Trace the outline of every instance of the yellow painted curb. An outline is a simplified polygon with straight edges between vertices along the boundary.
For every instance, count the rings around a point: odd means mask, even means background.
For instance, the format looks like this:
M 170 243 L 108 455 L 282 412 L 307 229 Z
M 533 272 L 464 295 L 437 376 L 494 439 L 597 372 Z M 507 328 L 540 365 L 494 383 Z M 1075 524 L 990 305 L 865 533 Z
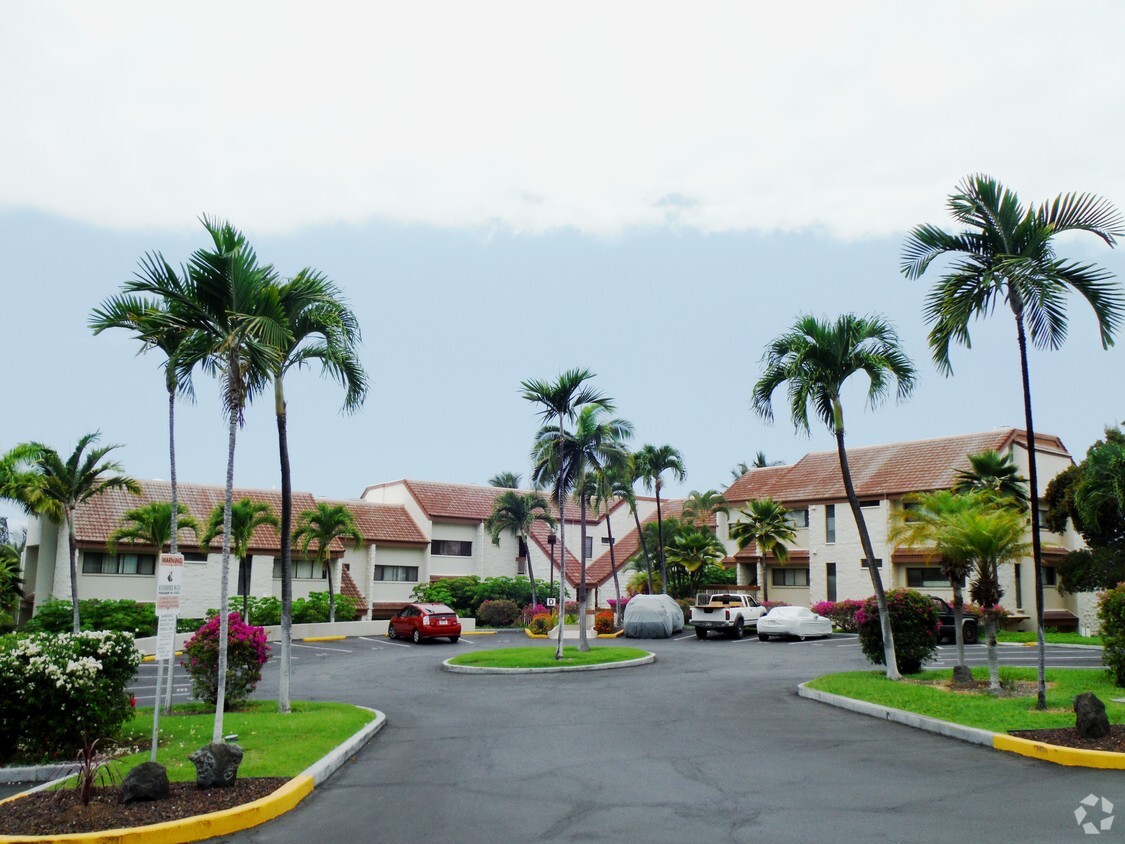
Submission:
M 60 836 L 0 836 L 0 844 L 20 842 L 51 842 L 55 844 L 91 844 L 96 841 L 111 844 L 182 844 L 228 834 L 254 827 L 279 816 L 293 808 L 313 790 L 314 783 L 311 776 L 299 775 L 265 797 L 237 807 L 187 819 L 128 829 L 120 829 Z M 20 794 L 10 800 L 20 799 Z
M 306 637 L 301 640 L 303 642 L 320 642 L 343 641 L 348 637 L 341 635 L 335 635 L 337 636 L 307 637 Z
M 549 634 L 532 634 L 528 628 L 525 628 L 525 634 L 528 638 L 537 639 L 545 639 L 549 638 Z
M 609 639 L 622 637 L 624 634 L 624 629 L 608 634 L 604 634 L 600 633 L 596 635 L 599 638 L 605 638 Z
M 146 655 L 142 657 L 142 662 L 155 662 L 156 660 L 155 655 Z M 183 655 L 183 651 L 174 651 L 174 657 L 179 657 Z
M 997 734 L 994 738 L 993 745 L 995 749 L 1010 752 L 1060 765 L 1092 768 L 1125 770 L 1125 754 L 1103 751 L 1078 749 L 1042 743 L 1007 735 Z

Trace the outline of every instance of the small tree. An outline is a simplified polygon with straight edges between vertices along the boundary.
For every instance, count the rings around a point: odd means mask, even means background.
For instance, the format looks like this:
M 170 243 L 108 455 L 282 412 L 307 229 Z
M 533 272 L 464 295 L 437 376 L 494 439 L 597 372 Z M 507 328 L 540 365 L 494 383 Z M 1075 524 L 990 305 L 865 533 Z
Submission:
M 231 612 L 228 619 L 227 669 L 225 673 L 224 709 L 232 709 L 247 699 L 261 680 L 261 668 L 269 658 L 270 648 L 267 643 L 264 629 L 245 624 L 237 612 Z M 219 683 L 218 661 L 220 626 L 220 617 L 216 615 L 207 621 L 184 646 L 184 659 L 181 664 L 192 678 L 194 697 L 217 706 Z
M 933 656 L 938 646 L 940 623 L 937 611 L 928 597 L 916 591 L 907 589 L 895 589 L 886 591 L 886 604 L 895 641 L 895 652 L 898 670 L 904 674 L 918 673 L 926 660 Z M 885 656 L 882 638 L 882 627 L 877 600 L 871 596 L 856 614 L 855 619 L 862 652 L 874 664 L 883 664 Z
M 293 534 L 293 538 L 300 548 L 302 553 L 307 557 L 311 543 L 316 543 L 316 559 L 321 565 L 327 576 L 329 590 L 329 622 L 335 622 L 335 595 L 333 573 L 333 564 L 330 547 L 334 539 L 352 539 L 358 549 L 363 543 L 363 536 L 356 525 L 353 514 L 344 504 L 334 505 L 319 501 L 314 510 L 306 510 L 299 514 L 297 527 Z
M 251 542 L 257 528 L 263 526 L 271 526 L 276 529 L 279 525 L 279 521 L 269 504 L 245 498 L 231 505 L 229 513 L 229 547 L 239 561 L 240 589 L 243 595 L 243 614 L 247 614 L 250 589 L 252 559 L 249 552 Z M 223 535 L 226 516 L 226 509 L 224 505 L 217 505 L 212 512 L 208 525 L 200 539 L 200 545 L 206 552 L 213 538 L 219 535 Z
M 728 529 L 730 537 L 736 542 L 740 550 L 746 547 L 750 542 L 754 542 L 758 553 L 757 580 L 760 590 L 760 598 L 763 602 L 769 598 L 765 574 L 765 559 L 771 554 L 782 564 L 786 563 L 789 557 L 787 543 L 796 542 L 796 533 L 786 507 L 774 498 L 767 498 L 749 500 L 741 510 L 742 520 L 730 524 Z

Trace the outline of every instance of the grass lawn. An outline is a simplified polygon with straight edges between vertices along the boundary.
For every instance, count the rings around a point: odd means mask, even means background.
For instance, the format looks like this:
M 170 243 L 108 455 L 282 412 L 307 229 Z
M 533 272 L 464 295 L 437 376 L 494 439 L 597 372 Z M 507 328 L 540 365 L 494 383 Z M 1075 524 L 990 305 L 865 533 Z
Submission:
M 1097 636 L 1083 636 L 1077 633 L 1045 631 L 1045 641 L 1049 644 L 1078 644 L 1102 646 L 1102 639 Z M 997 642 L 1020 643 L 1037 643 L 1037 635 L 1035 631 L 1023 632 L 998 631 L 997 636 Z M 983 642 L 983 630 L 981 634 Z
M 1113 698 L 1125 698 L 1125 689 L 1116 687 L 1104 669 L 1048 669 L 1047 711 L 1036 711 L 1034 688 L 1028 696 L 995 698 L 984 692 L 954 692 L 938 684 L 951 678 L 951 670 L 925 671 L 899 682 L 889 681 L 878 671 L 850 672 L 823 676 L 808 683 L 811 688 L 964 725 L 1002 733 L 1017 729 L 1043 729 L 1074 726 L 1073 697 L 1082 692 L 1092 691 L 1105 703 L 1110 722 L 1114 724 L 1125 722 L 1125 704 L 1113 703 Z M 1017 681 L 1034 683 L 1037 676 L 1035 668 L 1000 668 L 1001 684 Z M 987 668 L 973 668 L 974 679 L 987 680 Z
M 238 711 L 226 712 L 223 721 L 224 734 L 238 734 L 237 742 L 245 752 L 239 771 L 239 777 L 293 777 L 314 763 L 375 718 L 373 713 L 348 704 L 321 702 L 293 702 L 290 715 L 278 714 L 276 701 L 251 701 Z M 170 781 L 195 781 L 195 767 L 186 757 L 211 741 L 214 719 L 214 711 L 201 703 L 175 705 L 172 716 L 161 715 L 157 761 L 166 766 Z M 136 717 L 124 725 L 118 746 L 144 746 L 146 750 L 121 758 L 116 770 L 121 775 L 136 765 L 149 760 L 152 729 L 152 708 L 138 708 Z
M 590 665 L 618 662 L 647 657 L 647 652 L 636 648 L 591 646 L 590 651 L 583 653 L 573 646 L 564 646 L 563 659 L 555 660 L 555 647 L 534 646 L 529 647 L 498 649 L 466 653 L 449 661 L 453 664 L 467 666 L 509 668 L 539 668 Z

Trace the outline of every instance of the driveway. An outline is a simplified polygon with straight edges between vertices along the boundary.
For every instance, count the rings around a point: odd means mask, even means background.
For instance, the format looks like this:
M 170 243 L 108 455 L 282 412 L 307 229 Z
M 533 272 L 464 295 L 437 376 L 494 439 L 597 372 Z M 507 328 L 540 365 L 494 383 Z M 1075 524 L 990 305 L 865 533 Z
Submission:
M 367 748 L 291 813 L 267 825 L 228 838 L 238 842 L 380 841 L 415 840 L 468 842 L 545 841 L 691 842 L 835 841 L 855 839 L 871 842 L 986 840 L 1061 841 L 1083 836 L 1073 812 L 1089 793 L 1107 797 L 1125 811 L 1125 783 L 1119 773 L 1063 768 L 958 742 L 821 705 L 795 696 L 796 684 L 825 672 L 868 668 L 853 638 L 790 643 L 687 638 L 633 642 L 658 654 L 654 665 L 630 670 L 511 677 L 452 674 L 439 670 L 442 659 L 470 649 L 528 644 L 526 639 L 501 635 L 415 645 L 356 639 L 301 649 L 295 664 L 294 697 L 348 701 L 386 711 L 389 723 Z M 1034 649 L 1004 648 L 1006 663 L 1034 661 Z M 1052 648 L 1052 657 L 1096 661 L 1098 653 Z M 268 697 L 276 689 L 276 665 L 272 663 L 260 693 Z M 983 661 L 983 645 L 969 651 Z

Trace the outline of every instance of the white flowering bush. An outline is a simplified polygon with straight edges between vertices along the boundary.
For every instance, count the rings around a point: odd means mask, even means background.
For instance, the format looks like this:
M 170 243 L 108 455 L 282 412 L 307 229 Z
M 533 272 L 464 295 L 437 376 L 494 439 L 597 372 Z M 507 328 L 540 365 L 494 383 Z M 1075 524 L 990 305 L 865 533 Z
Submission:
M 134 704 L 126 689 L 135 675 L 141 657 L 134 646 L 132 633 L 94 631 L 75 634 L 14 634 L 0 637 L 0 689 L 4 690 L 5 703 L 0 708 L 0 764 L 17 757 L 24 760 L 72 759 L 83 743 L 83 733 L 92 738 L 113 738 L 133 713 Z

